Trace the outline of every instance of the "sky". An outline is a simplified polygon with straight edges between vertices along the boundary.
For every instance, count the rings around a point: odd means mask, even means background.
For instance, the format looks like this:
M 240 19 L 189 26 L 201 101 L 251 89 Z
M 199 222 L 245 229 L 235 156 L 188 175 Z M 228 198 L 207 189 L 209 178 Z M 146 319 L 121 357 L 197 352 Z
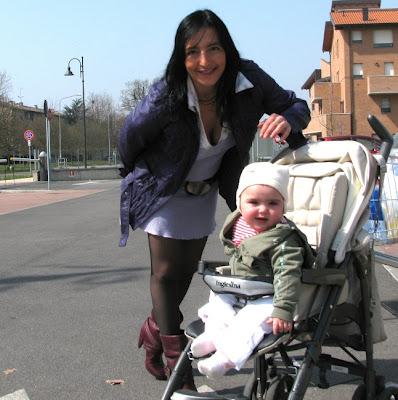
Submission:
M 64 76 L 69 61 L 73 58 L 84 59 L 85 96 L 92 94 L 111 94 L 116 106 L 120 103 L 120 94 L 127 82 L 136 79 L 153 79 L 162 75 L 171 53 L 176 29 L 179 23 L 186 15 L 198 9 L 210 8 L 225 22 L 242 57 L 254 60 L 284 88 L 294 90 L 299 97 L 308 99 L 308 91 L 302 91 L 301 87 L 313 71 L 320 66 L 320 59 L 329 60 L 329 54 L 322 52 L 324 25 L 329 19 L 331 0 L 170 0 L 70 0 L 64 1 L 0 0 L 0 72 L 5 72 L 10 79 L 12 87 L 9 94 L 12 100 L 31 106 L 43 106 L 44 100 L 48 101 L 49 106 L 56 109 L 62 108 L 73 100 L 73 96 L 82 94 L 82 82 L 79 76 L 79 61 L 73 60 L 69 64 L 75 76 L 69 77 Z M 397 0 L 382 0 L 381 8 L 398 7 Z

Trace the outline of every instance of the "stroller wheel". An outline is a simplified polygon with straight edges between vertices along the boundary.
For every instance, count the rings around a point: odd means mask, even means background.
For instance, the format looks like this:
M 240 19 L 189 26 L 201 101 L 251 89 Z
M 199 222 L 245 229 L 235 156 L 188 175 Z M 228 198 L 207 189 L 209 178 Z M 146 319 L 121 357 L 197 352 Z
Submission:
M 366 385 L 364 384 L 358 385 L 354 392 L 352 398 L 352 400 L 366 400 Z
M 396 387 L 387 387 L 389 388 L 385 388 L 380 394 L 378 394 L 376 399 L 379 400 L 398 400 L 398 388 Z
M 397 396 L 396 392 L 393 390 L 398 391 L 398 387 L 393 387 L 385 388 L 385 377 L 378 374 L 375 378 L 375 382 L 376 388 L 375 386 L 377 396 L 376 399 L 379 400 L 384 400 L 382 399 L 390 400 L 390 397 L 383 397 L 386 392 L 390 390 L 393 396 Z M 367 400 L 367 395 L 366 386 L 364 382 L 357 387 L 352 396 L 352 400 Z M 398 399 L 398 397 L 391 397 L 391 400 Z M 379 396 L 383 396 L 380 399 Z
M 244 387 L 243 396 L 247 398 L 249 400 L 257 400 L 256 394 L 258 381 L 257 383 L 256 377 L 254 372 L 253 371 L 250 375 L 248 380 Z
M 268 389 L 265 396 L 265 400 L 287 400 L 294 383 L 294 380 L 292 376 L 285 374 L 287 375 L 279 375 L 275 377 L 270 381 Z

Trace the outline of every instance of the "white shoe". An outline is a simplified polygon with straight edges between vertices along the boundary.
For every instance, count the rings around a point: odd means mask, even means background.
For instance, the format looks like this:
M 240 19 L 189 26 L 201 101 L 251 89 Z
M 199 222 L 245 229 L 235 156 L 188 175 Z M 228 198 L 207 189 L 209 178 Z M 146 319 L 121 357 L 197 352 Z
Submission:
M 193 356 L 197 358 L 202 357 L 215 351 L 216 349 L 212 340 L 209 335 L 205 332 L 193 340 L 190 349 Z
M 199 372 L 204 375 L 211 379 L 216 379 L 222 377 L 230 369 L 234 367 L 234 364 L 230 361 L 220 352 L 216 352 L 214 355 L 204 360 L 199 361 L 197 365 Z

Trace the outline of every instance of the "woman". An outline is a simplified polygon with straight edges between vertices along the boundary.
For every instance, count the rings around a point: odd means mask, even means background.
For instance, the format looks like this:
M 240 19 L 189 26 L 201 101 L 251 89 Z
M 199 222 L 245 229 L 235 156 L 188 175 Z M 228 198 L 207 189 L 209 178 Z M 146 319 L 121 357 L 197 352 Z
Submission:
M 121 224 L 122 235 L 120 245 L 126 245 L 129 227 L 143 229 L 148 235 L 151 263 L 150 287 L 153 307 L 152 312 L 141 329 L 139 343 L 146 351 L 145 368 L 158 379 L 167 379 L 187 341 L 180 328 L 182 317 L 179 307 L 186 294 L 209 235 L 215 227 L 215 212 L 218 193 L 225 199 L 232 211 L 235 207 L 235 195 L 240 173 L 248 161 L 251 144 L 258 127 L 261 137 L 287 141 L 290 147 L 294 148 L 306 143 L 301 131 L 308 124 L 310 117 L 306 102 L 296 98 L 293 92 L 284 90 L 268 75 L 253 62 L 241 59 L 225 24 L 211 10 L 197 10 L 183 19 L 176 32 L 174 48 L 163 78 L 152 86 L 149 93 L 127 118 L 120 135 L 119 150 L 124 167 L 122 171 Z M 195 388 L 191 371 L 187 371 L 184 388 Z M 258 124 L 264 113 L 269 115 L 267 121 Z M 164 368 L 162 353 L 167 361 Z

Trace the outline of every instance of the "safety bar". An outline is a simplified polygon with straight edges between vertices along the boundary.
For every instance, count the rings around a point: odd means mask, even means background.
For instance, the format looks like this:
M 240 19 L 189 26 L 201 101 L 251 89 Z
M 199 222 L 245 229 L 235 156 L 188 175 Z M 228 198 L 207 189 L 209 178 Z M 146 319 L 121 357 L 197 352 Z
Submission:
M 367 119 L 369 124 L 374 130 L 376 134 L 382 141 L 380 149 L 380 153 L 383 158 L 387 161 L 393 144 L 393 138 L 391 134 L 387 130 L 381 122 L 373 115 L 369 114 Z

